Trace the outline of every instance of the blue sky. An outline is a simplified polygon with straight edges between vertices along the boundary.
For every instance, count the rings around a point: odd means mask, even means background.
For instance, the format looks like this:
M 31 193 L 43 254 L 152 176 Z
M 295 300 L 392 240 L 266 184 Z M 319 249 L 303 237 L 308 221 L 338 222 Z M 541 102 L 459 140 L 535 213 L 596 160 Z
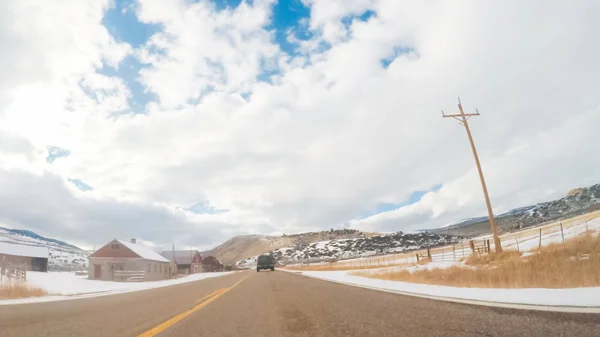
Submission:
M 365 218 L 381 213 L 396 210 L 403 207 L 419 202 L 424 195 L 430 192 L 435 192 L 441 189 L 442 184 L 435 184 L 431 189 L 423 191 L 416 191 L 412 192 L 410 196 L 404 202 L 398 203 L 383 203 L 379 204 L 375 207 L 365 212 L 361 216 L 361 218 Z
M 84 192 L 93 190 L 93 188 L 79 179 L 69 179 L 69 181 L 79 189 Z
M 288 37 L 291 33 L 297 40 L 309 40 L 319 33 L 311 31 L 308 26 L 312 10 L 300 0 L 281 0 L 273 5 L 270 24 L 264 27 L 274 33 L 274 40 L 279 46 L 281 51 L 293 57 L 298 55 L 298 46 L 288 42 Z M 106 12 L 102 22 L 109 32 L 117 41 L 128 43 L 133 49 L 142 47 L 154 33 L 161 32 L 161 25 L 141 23 L 136 16 L 136 4 L 134 0 L 116 0 L 113 8 Z M 129 103 L 131 110 L 124 113 L 145 113 L 146 104 L 157 99 L 155 94 L 145 89 L 143 85 L 139 80 L 139 72 L 145 65 L 141 64 L 134 56 L 128 56 L 115 68 L 104 65 L 98 72 L 109 76 L 118 76 L 125 82 L 132 94 Z M 442 185 L 437 185 L 426 191 L 414 191 L 407 200 L 400 203 L 384 203 L 363 211 L 362 218 L 400 208 L 418 202 L 428 191 L 437 191 Z M 412 48 L 398 47 L 393 49 L 388 56 L 381 60 L 381 66 L 386 69 L 399 55 L 414 52 Z M 186 209 L 197 214 L 209 214 L 220 213 L 227 210 L 213 209 L 206 200 Z M 359 15 L 349 15 L 341 20 L 346 27 L 352 24 L 355 20 L 366 21 L 377 15 L 374 11 L 367 10 Z M 241 4 L 243 0 L 212 0 L 217 11 L 232 10 Z M 259 74 L 257 80 L 271 83 L 270 76 L 278 74 L 278 69 L 271 69 Z M 61 157 L 68 156 L 69 152 L 61 152 L 62 149 L 54 149 L 48 157 L 49 162 Z M 90 190 L 90 186 L 77 179 L 72 179 L 71 182 L 83 191 Z M 331 48 L 327 43 L 323 43 L 321 52 Z M 248 100 L 252 93 L 242 93 L 243 97 Z M 247 1 L 251 6 L 252 0 Z
M 600 50 L 591 44 L 600 22 L 589 16 L 591 5 L 560 6 L 545 1 L 543 9 L 520 2 L 479 2 L 465 11 L 453 2 L 400 3 L 396 0 L 341 1 L 323 0 L 190 0 L 30 1 L 8 0 L 12 8 L 0 30 L 5 76 L 0 76 L 0 162 L 2 221 L 18 228 L 28 228 L 85 244 L 120 237 L 139 237 L 157 244 L 179 240 L 183 243 L 214 246 L 234 235 L 292 233 L 348 226 L 370 232 L 435 228 L 461 219 L 486 215 L 481 188 L 463 129 L 439 117 L 440 109 L 456 111 L 456 97 L 461 96 L 468 112 L 478 108 L 484 113 L 471 124 L 494 208 L 499 213 L 512 208 L 562 197 L 571 189 L 600 182 L 594 128 L 599 119 Z M 141 16 L 153 24 L 140 23 Z
M 311 11 L 301 0 L 280 0 L 273 5 L 270 24 L 264 28 L 273 31 L 275 41 L 279 46 L 281 51 L 293 57 L 298 55 L 298 46 L 288 41 L 288 35 L 292 34 L 297 40 L 308 40 L 314 37 L 315 33 L 308 28 Z M 112 36 L 119 42 L 125 42 L 135 49 L 144 45 L 153 34 L 161 31 L 161 25 L 141 23 L 136 16 L 136 4 L 134 0 L 116 0 L 113 7 L 106 12 L 102 22 Z M 132 113 L 144 113 L 146 104 L 157 99 L 155 94 L 145 89 L 138 79 L 139 72 L 144 66 L 134 56 L 129 56 L 122 61 L 117 69 L 105 66 L 97 71 L 108 76 L 116 76 L 121 77 L 131 91 L 132 96 L 129 101 Z M 212 0 L 217 11 L 234 9 L 241 4 L 242 0 Z M 341 20 L 347 27 L 355 20 L 366 21 L 377 14 L 369 10 L 359 15 L 350 15 Z M 410 51 L 399 48 L 380 62 L 385 69 L 402 51 L 406 52 Z M 269 69 L 258 75 L 258 80 L 270 83 L 271 76 L 277 74 L 278 70 Z M 323 52 L 331 47 L 327 42 L 321 42 L 319 51 Z M 252 0 L 247 0 L 248 4 L 252 4 Z M 249 96 L 248 92 L 244 94 L 245 98 Z
M 130 44 L 133 48 L 137 48 L 141 46 L 155 33 L 162 28 L 158 25 L 151 25 L 138 21 L 134 8 L 136 2 L 132 0 L 117 0 L 114 7 L 108 10 L 105 14 L 103 20 L 103 24 L 114 38 L 118 41 Z M 118 69 L 105 66 L 98 71 L 108 76 L 117 76 L 123 79 L 129 88 L 132 94 L 129 103 L 134 113 L 140 113 L 144 112 L 144 106 L 157 97 L 152 93 L 146 91 L 141 83 L 137 80 L 139 71 L 143 66 L 134 56 L 128 56 L 125 60 L 120 63 Z
M 70 155 L 70 151 L 56 146 L 47 146 L 48 156 L 47 154 L 46 161 L 49 163 L 53 163 L 56 159 L 68 157 Z
M 291 56 L 297 56 L 297 46 L 289 42 L 287 37 L 290 33 L 300 40 L 307 40 L 312 38 L 314 33 L 309 30 L 308 23 L 311 14 L 310 9 L 300 0 L 280 0 L 273 6 L 272 11 L 271 23 L 265 28 L 274 31 L 275 39 L 281 50 Z M 125 42 L 136 48 L 143 46 L 150 37 L 161 30 L 160 25 L 153 25 L 140 22 L 136 16 L 134 0 L 117 0 L 114 7 L 108 10 L 104 16 L 103 23 L 111 35 L 119 42 Z M 118 69 L 106 66 L 98 71 L 109 76 L 117 76 L 123 79 L 133 94 L 129 102 L 133 113 L 144 113 L 146 103 L 157 99 L 152 92 L 147 91 L 138 80 L 139 71 L 144 67 L 135 57 L 129 56 L 119 65 Z M 414 191 L 407 200 L 401 203 L 384 203 L 364 212 L 361 217 L 367 217 L 376 214 L 393 210 L 418 202 L 427 191 Z M 234 9 L 241 4 L 243 0 L 212 0 L 218 11 Z M 381 60 L 382 67 L 387 68 L 399 54 L 414 52 L 414 49 L 398 47 L 393 50 L 389 56 Z M 355 20 L 367 21 L 377 14 L 372 11 L 366 11 L 362 14 L 348 16 L 342 19 L 342 23 L 348 26 Z M 201 202 L 187 209 L 193 212 L 201 214 L 222 211 L 213 209 L 205 202 Z M 270 77 L 277 74 L 278 70 L 268 70 L 259 75 L 258 79 L 270 83 Z M 88 186 L 77 180 L 71 181 L 82 190 L 87 190 Z M 62 156 L 58 155 L 49 156 L 49 161 Z M 441 186 L 434 186 L 430 191 L 437 191 Z M 244 93 L 245 99 L 249 97 L 249 93 Z
M 205 202 L 200 202 L 193 205 L 192 206 L 185 209 L 186 210 L 196 214 L 216 214 L 228 212 L 228 210 L 224 209 L 218 209 L 213 206 L 212 207 L 208 201 L 203 201 Z

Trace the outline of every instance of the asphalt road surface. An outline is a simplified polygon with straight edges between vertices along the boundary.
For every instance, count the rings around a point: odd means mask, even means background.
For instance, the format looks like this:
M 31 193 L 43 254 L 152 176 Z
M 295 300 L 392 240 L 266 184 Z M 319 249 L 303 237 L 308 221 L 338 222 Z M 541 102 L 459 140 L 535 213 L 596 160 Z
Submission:
M 273 272 L 240 272 L 225 276 L 162 288 L 123 294 L 56 302 L 0 306 L 0 337 L 27 336 L 200 336 L 383 336 L 600 336 L 600 314 L 573 314 L 503 309 L 444 302 L 370 290 L 327 282 L 279 271 Z

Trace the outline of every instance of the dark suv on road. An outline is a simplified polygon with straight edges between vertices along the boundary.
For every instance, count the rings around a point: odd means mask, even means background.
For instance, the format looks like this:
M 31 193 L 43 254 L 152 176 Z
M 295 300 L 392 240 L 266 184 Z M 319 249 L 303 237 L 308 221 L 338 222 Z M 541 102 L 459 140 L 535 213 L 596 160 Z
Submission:
M 262 255 L 258 257 L 257 262 L 257 272 L 258 272 L 262 269 L 269 269 L 272 271 L 276 270 L 275 269 L 275 261 L 273 256 L 271 255 Z

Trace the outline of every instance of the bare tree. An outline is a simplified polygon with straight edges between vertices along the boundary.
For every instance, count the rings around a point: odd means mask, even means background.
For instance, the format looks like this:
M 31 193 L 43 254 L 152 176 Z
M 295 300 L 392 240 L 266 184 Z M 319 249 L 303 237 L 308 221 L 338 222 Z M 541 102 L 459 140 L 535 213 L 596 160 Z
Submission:
M 302 251 L 304 251 L 304 255 L 308 262 L 308 265 L 310 265 L 310 258 L 309 254 L 308 249 L 310 243 L 308 240 L 308 238 L 302 235 L 299 235 L 294 244 L 297 250 Z

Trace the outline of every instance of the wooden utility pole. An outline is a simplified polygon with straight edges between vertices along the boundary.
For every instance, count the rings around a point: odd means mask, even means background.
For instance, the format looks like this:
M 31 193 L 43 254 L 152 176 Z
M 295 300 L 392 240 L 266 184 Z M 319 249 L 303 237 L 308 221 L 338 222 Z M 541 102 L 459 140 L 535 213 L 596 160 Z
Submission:
M 479 116 L 480 114 L 476 108 L 476 113 L 465 114 L 461 103 L 460 98 L 458 98 L 458 107 L 460 111 L 460 114 L 448 115 L 444 114 L 442 109 L 442 116 L 445 118 L 453 118 L 459 121 L 459 124 L 465 127 L 471 147 L 478 171 L 484 195 L 487 207 L 491 231 L 494 239 L 496 253 L 502 252 L 501 242 L 498 235 L 495 219 L 492 209 L 483 173 L 479 159 L 469 126 L 468 119 L 473 116 Z

